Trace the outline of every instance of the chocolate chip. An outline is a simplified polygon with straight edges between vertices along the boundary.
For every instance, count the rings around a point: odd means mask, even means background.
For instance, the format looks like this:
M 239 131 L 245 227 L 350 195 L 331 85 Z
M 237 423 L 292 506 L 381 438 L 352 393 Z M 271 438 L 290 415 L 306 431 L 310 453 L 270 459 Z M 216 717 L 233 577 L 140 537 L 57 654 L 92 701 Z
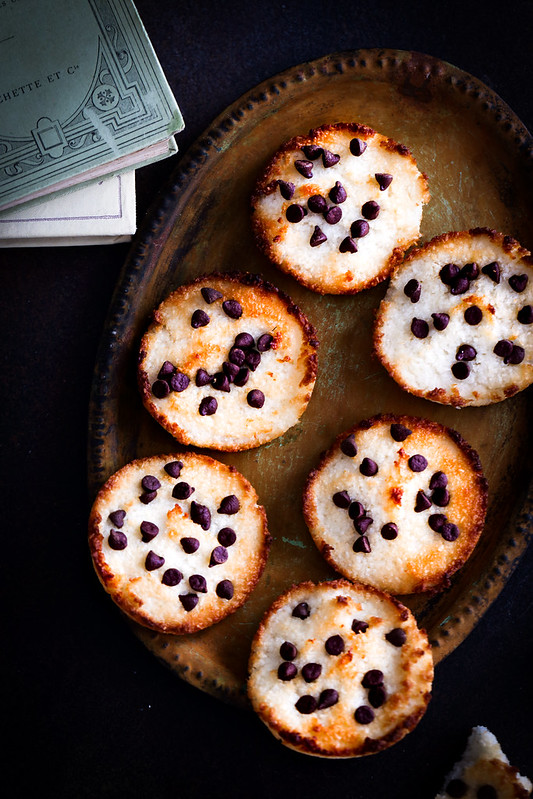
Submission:
M 499 340 L 492 351 L 500 357 L 507 358 L 512 353 L 513 345 L 511 341 L 507 340 Z
M 328 168 L 332 167 L 337 164 L 340 160 L 340 156 L 329 151 L 324 149 L 322 153 L 322 161 L 324 168 Z
M 261 361 L 261 355 L 259 351 L 255 349 L 250 349 L 245 355 L 245 362 L 248 368 L 255 371 Z
M 439 487 L 434 490 L 431 497 L 433 503 L 439 507 L 444 507 L 448 505 L 450 500 L 450 496 L 449 492 L 446 487 Z
M 285 214 L 287 220 L 291 223 L 298 223 L 304 218 L 305 214 L 304 208 L 298 204 L 292 204 L 288 206 Z
M 364 218 L 368 220 L 373 220 L 377 218 L 380 211 L 380 207 L 378 203 L 372 200 L 364 203 L 361 209 L 361 212 Z
M 234 340 L 234 346 L 243 350 L 253 346 L 254 344 L 254 338 L 250 333 L 246 332 L 242 332 L 237 334 Z
M 354 253 L 358 251 L 357 245 L 354 239 L 350 237 L 345 237 L 341 242 L 339 246 L 339 252 L 343 253 L 347 252 Z
M 172 461 L 164 465 L 165 472 L 171 477 L 175 478 L 179 477 L 184 464 L 180 461 Z
M 378 466 L 375 461 L 365 456 L 360 465 L 360 472 L 365 476 L 374 476 L 378 471 Z
M 423 455 L 419 454 L 415 454 L 409 458 L 408 463 L 409 468 L 414 472 L 422 472 L 427 468 L 428 464 L 427 459 Z
M 445 488 L 448 483 L 448 479 L 446 475 L 443 471 L 436 471 L 430 479 L 429 485 L 430 491 L 438 488 Z
M 350 457 L 354 457 L 357 453 L 357 447 L 355 443 L 355 434 L 350 434 L 341 442 L 340 447 L 341 451 L 346 455 Z
M 515 293 L 520 293 L 524 291 L 528 283 L 528 278 L 527 274 L 514 274 L 509 279 L 509 284 Z
M 142 521 L 140 525 L 141 536 L 144 543 L 147 543 L 157 536 L 159 532 L 159 527 L 155 524 L 149 521 Z
M 386 634 L 385 633 L 385 638 L 388 642 L 397 647 L 401 647 L 406 641 L 407 637 L 405 631 L 401 628 L 395 628 Z
M 421 293 L 421 286 L 418 280 L 413 278 L 408 281 L 404 287 L 404 294 L 409 297 L 412 303 L 415 303 L 419 301 Z
M 211 304 L 217 300 L 222 298 L 222 293 L 214 288 L 208 287 L 201 288 L 201 293 L 204 300 L 209 304 Z
M 352 547 L 353 551 L 368 554 L 371 550 L 370 544 L 367 537 L 363 535 L 355 541 Z
M 170 388 L 167 382 L 163 380 L 157 379 L 152 385 L 151 389 L 153 394 L 156 398 L 161 399 L 165 398 L 170 392 Z
M 334 689 L 324 689 L 320 694 L 317 706 L 317 710 L 327 709 L 328 708 L 335 705 L 338 702 L 339 696 L 338 692 Z
M 439 532 L 444 540 L 449 541 L 454 541 L 458 538 L 459 534 L 459 528 L 454 523 L 446 522 L 441 528 Z
M 313 696 L 309 695 L 304 695 L 299 698 L 295 704 L 296 709 L 303 714 L 310 714 L 314 712 L 317 708 L 317 700 Z
M 307 159 L 311 160 L 315 160 L 319 158 L 322 154 L 322 148 L 315 144 L 306 145 L 301 148 L 303 152 Z
M 146 491 L 157 491 L 161 487 L 161 483 L 155 476 L 151 475 L 145 475 L 141 481 L 142 488 Z
M 416 513 L 418 513 L 428 509 L 431 506 L 432 502 L 422 490 L 418 490 L 416 497 L 415 505 L 414 509 Z
M 240 504 L 239 500 L 236 495 L 228 495 L 221 500 L 217 513 L 231 515 L 236 514 L 240 509 Z
M 353 138 L 350 142 L 350 146 L 349 144 L 351 154 L 358 157 L 365 151 L 367 147 L 367 143 L 365 141 L 358 138 Z
M 245 360 L 246 353 L 242 348 L 237 346 L 233 346 L 229 351 L 228 360 L 232 363 L 240 367 L 244 364 Z
M 361 517 L 354 520 L 354 527 L 360 535 L 364 535 L 368 529 L 373 523 L 373 519 L 369 516 L 366 515 Z
M 368 234 L 370 229 L 367 221 L 363 219 L 359 219 L 354 221 L 351 225 L 350 229 L 350 233 L 353 238 L 360 238 L 364 237 Z
M 436 532 L 440 532 L 443 526 L 447 521 L 447 517 L 443 514 L 433 514 L 429 516 L 428 521 L 430 528 Z
M 428 336 L 429 332 L 429 327 L 426 321 L 422 319 L 417 318 L 413 318 L 411 324 L 411 331 L 415 337 L 419 339 L 423 339 Z
M 278 184 L 281 194 L 284 199 L 289 200 L 293 197 L 295 190 L 295 186 L 293 183 L 284 181 L 282 180 L 278 180 Z
M 212 551 L 210 557 L 209 567 L 220 565 L 226 562 L 228 558 L 228 552 L 224 546 L 216 546 Z
M 190 382 L 189 377 L 185 374 L 179 371 L 178 371 L 171 376 L 169 383 L 171 390 L 179 393 L 183 391 L 188 387 Z
M 172 497 L 178 499 L 188 499 L 195 489 L 186 482 L 178 482 L 174 487 L 172 491 Z
M 145 561 L 145 567 L 147 571 L 151 571 L 155 570 L 159 568 L 163 565 L 165 561 L 164 557 L 158 555 L 151 550 L 147 554 Z
M 462 780 L 457 778 L 450 781 L 447 785 L 445 789 L 446 793 L 453 799 L 461 799 L 467 794 L 468 790 L 468 785 Z
M 124 520 L 126 516 L 126 512 L 121 509 L 118 510 L 114 511 L 109 514 L 109 518 L 111 522 L 114 526 L 118 528 L 123 528 Z
M 158 379 L 163 380 L 168 380 L 175 370 L 175 366 L 169 361 L 167 360 L 163 362 L 158 374 Z
M 476 794 L 477 799 L 498 799 L 498 794 L 495 788 L 492 785 L 486 784 L 478 788 Z
M 352 631 L 356 634 L 364 633 L 368 629 L 368 625 L 365 621 L 354 619 L 351 626 Z
M 211 525 L 211 515 L 209 509 L 205 506 L 192 500 L 190 508 L 190 518 L 193 523 L 200 525 L 203 530 L 208 530 Z
M 223 372 L 217 372 L 213 377 L 211 382 L 214 389 L 226 392 L 227 394 L 230 390 L 230 382 L 228 376 Z
M 292 616 L 297 618 L 304 619 L 308 618 L 310 614 L 310 610 L 309 605 L 305 602 L 301 602 L 295 606 L 292 612 Z
M 206 416 L 215 414 L 217 410 L 218 406 L 217 400 L 213 397 L 206 397 L 201 400 L 199 407 L 199 414 L 202 416 Z
M 533 306 L 529 305 L 524 305 L 518 312 L 517 316 L 517 320 L 522 324 L 533 324 Z
M 347 199 L 347 195 L 346 191 L 340 182 L 336 181 L 335 185 L 332 188 L 329 193 L 329 199 L 334 203 L 339 204 L 343 203 Z
M 468 363 L 464 362 L 457 362 L 452 365 L 451 370 L 453 374 L 456 378 L 461 380 L 465 379 L 469 376 L 470 372 L 470 368 Z
M 386 540 L 394 540 L 398 535 L 398 526 L 394 523 L 387 523 L 381 527 L 381 536 Z
M 499 262 L 492 262 L 481 268 L 481 272 L 488 276 L 494 283 L 499 284 L 500 280 L 501 272 L 501 268 Z
M 444 313 L 432 313 L 431 315 L 433 320 L 433 324 L 436 330 L 440 331 L 444 330 L 448 326 L 450 318 L 448 314 Z
M 180 543 L 183 549 L 186 554 L 191 554 L 197 551 L 200 544 L 199 540 L 193 537 L 184 537 L 180 539 Z
M 273 335 L 266 333 L 260 336 L 257 340 L 257 349 L 260 353 L 268 351 L 271 347 L 273 342 Z
M 465 276 L 460 275 L 452 281 L 450 290 L 452 295 L 456 296 L 461 295 L 467 292 L 470 286 L 470 281 Z
M 480 270 L 478 265 L 475 261 L 464 265 L 460 270 L 460 274 L 465 277 L 470 281 L 474 280 L 478 278 L 480 274 Z
M 403 442 L 413 431 L 402 424 L 398 423 L 393 423 L 390 427 L 390 432 L 393 439 L 398 442 Z
M 127 538 L 125 534 L 115 529 L 111 529 L 108 538 L 108 543 L 111 549 L 118 551 L 122 550 L 126 548 L 128 544 Z
M 472 326 L 478 325 L 481 321 L 483 316 L 482 310 L 476 305 L 472 305 L 464 311 L 464 318 L 467 323 Z
M 322 671 L 322 667 L 319 663 L 315 663 L 311 662 L 306 664 L 302 667 L 301 672 L 303 679 L 308 683 L 316 681 L 320 675 Z
M 222 307 L 224 311 L 230 318 L 237 319 L 242 316 L 243 310 L 241 304 L 237 300 L 231 299 L 223 302 Z
M 256 389 L 252 389 L 247 395 L 247 401 L 249 405 L 254 408 L 262 408 L 265 401 L 265 397 L 262 391 Z
M 191 327 L 195 328 L 195 329 L 206 326 L 210 323 L 210 318 L 206 312 L 200 309 L 198 309 L 193 312 L 191 319 Z
M 280 655 L 284 660 L 291 661 L 295 659 L 298 653 L 298 651 L 296 647 L 293 643 L 285 641 L 280 647 Z
M 157 491 L 155 491 L 147 492 L 149 491 L 145 492 L 139 496 L 139 500 L 145 505 L 150 503 L 155 499 L 157 495 Z
M 195 379 L 195 383 L 197 387 L 201 387 L 206 385 L 210 383 L 212 379 L 212 375 L 209 374 L 205 369 L 199 368 L 196 373 Z
M 349 507 L 351 502 L 350 498 L 346 490 L 345 491 L 337 492 L 333 495 L 332 499 L 334 503 L 337 507 L 345 509 Z
M 447 263 L 441 268 L 439 272 L 439 276 L 442 282 L 446 285 L 451 285 L 454 280 L 456 279 L 460 272 L 460 268 L 455 264 L 451 263 Z
M 207 593 L 207 586 L 205 578 L 199 574 L 194 574 L 189 577 L 189 584 L 192 590 L 199 593 Z
M 185 611 L 190 612 L 195 608 L 198 603 L 199 599 L 197 595 L 189 593 L 187 594 L 179 595 L 179 599 Z
M 310 211 L 314 213 L 318 213 L 322 214 L 327 208 L 327 204 L 325 199 L 321 194 L 317 194 L 311 196 L 308 200 L 307 204 Z
M 161 582 L 168 586 L 174 586 L 178 584 L 182 581 L 183 575 L 179 570 L 175 568 L 168 568 L 163 574 Z
M 299 159 L 294 162 L 295 169 L 304 177 L 308 179 L 313 176 L 313 165 L 311 161 Z
M 279 665 L 277 673 L 278 678 L 283 681 L 290 681 L 296 676 L 298 671 L 296 666 L 293 663 L 285 661 Z
M 327 241 L 327 238 L 320 228 L 319 226 L 315 226 L 313 233 L 310 240 L 310 246 L 314 247 L 318 246 Z
M 506 363 L 516 365 L 520 363 L 524 360 L 525 354 L 525 350 L 519 345 L 513 345 L 512 351 L 508 358 L 504 359 Z
M 369 706 L 363 705 L 356 709 L 354 716 L 356 721 L 360 724 L 370 724 L 374 719 L 375 715 L 373 710 Z
M 387 173 L 376 173 L 375 178 L 378 183 L 379 187 L 381 191 L 385 191 L 390 185 L 393 179 L 393 176 Z
M 234 384 L 239 387 L 244 386 L 248 382 L 249 376 L 249 369 L 246 367 L 240 367 L 239 371 L 234 379 Z
M 224 547 L 228 547 L 234 544 L 236 540 L 236 533 L 232 528 L 226 527 L 220 530 L 218 534 L 217 539 Z
M 232 383 L 239 372 L 240 368 L 239 366 L 228 361 L 224 361 L 222 365 L 223 372 L 227 376 L 229 383 Z
M 365 673 L 362 682 L 363 687 L 368 688 L 375 686 L 382 685 L 384 680 L 384 676 L 382 671 L 378 669 L 371 669 Z
M 328 638 L 325 643 L 325 647 L 326 651 L 329 655 L 336 656 L 340 654 L 344 651 L 345 645 L 342 636 L 338 635 L 333 635 Z
M 338 206 L 331 206 L 324 214 L 324 218 L 327 223 L 333 225 L 338 223 L 342 217 L 342 209 Z
M 477 354 L 475 348 L 467 344 L 463 344 L 458 348 L 455 356 L 457 361 L 471 361 L 475 359 Z
M 233 583 L 229 580 L 222 580 L 216 587 L 216 593 L 219 598 L 229 600 L 233 598 L 234 592 L 234 588 Z
M 387 698 L 387 693 L 385 688 L 383 685 L 374 686 L 368 690 L 368 699 L 373 708 L 377 709 L 382 706 L 385 702 Z
M 349 507 L 349 515 L 352 520 L 359 519 L 365 515 L 365 511 L 364 507 L 362 503 L 358 501 L 352 501 Z

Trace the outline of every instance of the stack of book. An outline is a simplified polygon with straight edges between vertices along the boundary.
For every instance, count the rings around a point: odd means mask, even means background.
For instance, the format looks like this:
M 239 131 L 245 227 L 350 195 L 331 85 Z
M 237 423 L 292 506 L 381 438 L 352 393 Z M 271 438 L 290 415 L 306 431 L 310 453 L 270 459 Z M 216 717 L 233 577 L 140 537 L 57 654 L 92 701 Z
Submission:
M 182 116 L 140 19 L 131 0 L 0 0 L 0 246 L 32 246 L 115 242 L 130 239 L 136 228 L 135 197 L 135 169 L 178 152 L 174 135 L 184 128 Z

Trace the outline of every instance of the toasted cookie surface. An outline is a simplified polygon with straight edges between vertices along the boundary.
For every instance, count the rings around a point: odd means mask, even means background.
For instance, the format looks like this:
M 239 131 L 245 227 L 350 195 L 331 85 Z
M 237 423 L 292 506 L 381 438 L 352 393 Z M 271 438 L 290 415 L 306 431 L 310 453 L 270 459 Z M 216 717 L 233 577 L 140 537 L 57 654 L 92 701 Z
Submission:
M 398 594 L 440 590 L 448 584 L 450 576 L 462 566 L 476 545 L 482 530 L 486 512 L 487 486 L 477 454 L 456 432 L 435 422 L 415 417 L 383 414 L 364 421 L 339 436 L 309 476 L 304 493 L 304 516 L 315 543 L 326 560 L 344 576 Z
M 183 452 L 174 455 L 154 456 L 131 462 L 110 477 L 100 491 L 93 505 L 89 522 L 89 544 L 95 570 L 104 587 L 114 601 L 129 617 L 145 626 L 161 632 L 179 634 L 197 631 L 219 621 L 242 605 L 256 584 L 265 566 L 270 543 L 265 513 L 251 484 L 235 469 L 204 455 Z
M 277 267 L 290 274 L 313 291 L 332 294 L 353 293 L 372 286 L 385 279 L 406 249 L 418 239 L 423 206 L 429 199 L 426 177 L 420 173 L 409 149 L 361 124 L 338 123 L 311 130 L 307 136 L 297 136 L 283 145 L 273 157 L 258 180 L 252 198 L 252 225 L 259 246 Z
M 533 259 L 513 238 L 486 228 L 477 228 L 469 231 L 447 233 L 412 251 L 395 271 L 376 317 L 374 340 L 376 354 L 390 374 L 406 391 L 433 401 L 458 407 L 484 405 L 504 400 L 530 385 L 533 380 Z
M 156 420 L 181 443 L 229 451 L 253 448 L 276 438 L 296 423 L 310 400 L 316 377 L 318 344 L 314 328 L 291 299 L 255 274 L 225 273 L 202 277 L 175 290 L 155 311 L 153 321 L 141 341 L 138 378 L 144 405 Z
M 398 741 L 414 728 L 424 714 L 430 697 L 433 674 L 433 661 L 425 632 L 419 629 L 411 612 L 396 600 L 376 589 L 342 580 L 315 584 L 307 582 L 294 586 L 276 600 L 263 619 L 253 641 L 249 666 L 248 692 L 254 709 L 273 734 L 286 745 L 306 754 L 340 758 L 355 757 L 377 752 Z
M 472 729 L 464 755 L 447 776 L 443 790 L 437 795 L 436 799 L 526 799 L 531 795 L 532 783 L 528 778 L 519 774 L 517 769 L 510 764 L 495 735 L 482 725 Z

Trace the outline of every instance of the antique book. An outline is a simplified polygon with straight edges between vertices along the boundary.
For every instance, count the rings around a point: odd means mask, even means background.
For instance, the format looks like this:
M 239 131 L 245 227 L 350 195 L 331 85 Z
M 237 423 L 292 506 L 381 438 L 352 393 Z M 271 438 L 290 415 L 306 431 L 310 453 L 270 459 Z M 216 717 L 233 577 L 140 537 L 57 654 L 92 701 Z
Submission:
M 173 154 L 177 150 L 174 134 L 183 129 L 183 119 L 132 0 L 0 0 L 0 210 L 112 174 L 131 170 Z

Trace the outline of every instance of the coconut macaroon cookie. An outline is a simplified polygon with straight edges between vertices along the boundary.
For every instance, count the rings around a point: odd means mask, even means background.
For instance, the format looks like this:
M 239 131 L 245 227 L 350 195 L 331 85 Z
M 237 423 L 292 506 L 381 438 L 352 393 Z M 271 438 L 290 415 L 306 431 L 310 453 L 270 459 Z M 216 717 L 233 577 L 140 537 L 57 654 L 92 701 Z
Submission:
M 414 417 L 383 414 L 364 421 L 339 436 L 309 476 L 304 491 L 304 516 L 315 543 L 326 560 L 344 576 L 396 594 L 405 594 L 440 590 L 448 585 L 450 576 L 463 565 L 472 552 L 482 531 L 486 512 L 487 486 L 478 456 L 458 433 L 435 422 Z
M 315 292 L 337 294 L 352 294 L 376 284 L 387 277 L 406 249 L 418 239 L 423 207 L 429 199 L 426 177 L 419 170 L 408 148 L 361 124 L 338 123 L 311 130 L 307 136 L 296 136 L 282 146 L 275 154 L 258 180 L 252 198 L 252 223 L 256 239 L 261 249 L 275 265 Z
M 339 758 L 355 757 L 375 753 L 397 742 L 416 726 L 424 714 L 430 698 L 433 675 L 433 661 L 425 632 L 419 629 L 411 612 L 395 599 L 376 589 L 342 580 L 316 584 L 305 582 L 293 587 L 276 600 L 263 619 L 253 640 L 249 668 L 248 693 L 254 709 L 273 734 L 289 747 L 310 755 Z
M 316 378 L 318 342 L 315 329 L 289 297 L 257 275 L 240 273 L 210 274 L 180 287 L 162 302 L 141 342 L 138 377 L 144 405 L 156 420 L 181 443 L 229 451 L 252 449 L 277 437 L 297 422 L 309 402 Z
M 258 504 L 255 490 L 237 470 L 204 455 L 184 451 L 176 455 L 154 456 L 132 461 L 110 477 L 98 494 L 91 511 L 89 523 L 89 544 L 95 570 L 104 587 L 116 604 L 134 621 L 160 632 L 178 634 L 194 632 L 210 626 L 232 613 L 243 604 L 259 579 L 266 562 L 270 541 L 264 509 Z
M 458 406 L 480 406 L 500 401 L 512 396 L 533 383 L 533 258 L 515 239 L 487 228 L 478 228 L 463 232 L 452 232 L 438 236 L 425 245 L 412 251 L 394 273 L 376 317 L 374 336 L 375 353 L 397 383 L 411 393 L 436 402 Z

